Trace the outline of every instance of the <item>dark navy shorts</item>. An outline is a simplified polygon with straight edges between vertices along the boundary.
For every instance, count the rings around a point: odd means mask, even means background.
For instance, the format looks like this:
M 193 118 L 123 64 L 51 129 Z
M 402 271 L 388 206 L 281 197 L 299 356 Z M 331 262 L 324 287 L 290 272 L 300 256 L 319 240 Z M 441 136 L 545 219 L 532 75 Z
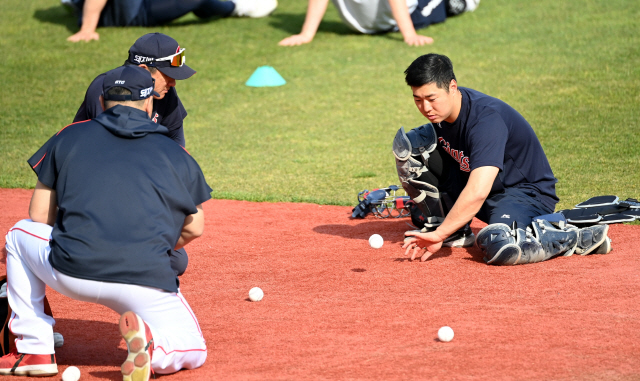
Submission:
M 491 196 L 485 202 L 475 217 L 488 224 L 503 223 L 511 226 L 514 221 L 517 223 L 517 227 L 524 229 L 531 224 L 533 218 L 543 215 L 553 213 L 554 210 L 545 205 L 539 195 L 534 191 L 515 188 L 509 188 L 502 192 Z
M 419 0 L 417 8 L 411 13 L 411 19 L 416 30 L 426 27 L 432 24 L 444 22 L 446 19 L 446 5 L 445 7 L 446 0 Z

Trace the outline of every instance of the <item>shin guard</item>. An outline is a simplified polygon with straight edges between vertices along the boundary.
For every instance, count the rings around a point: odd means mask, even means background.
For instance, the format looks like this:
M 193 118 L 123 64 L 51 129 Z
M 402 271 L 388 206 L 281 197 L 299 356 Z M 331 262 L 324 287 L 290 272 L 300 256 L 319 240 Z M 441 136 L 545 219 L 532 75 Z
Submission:
M 480 231 L 476 239 L 476 244 L 484 254 L 484 259 L 487 264 L 498 265 L 514 265 L 541 262 L 554 256 L 568 252 L 572 253 L 576 246 L 578 235 L 577 229 L 573 228 L 564 230 L 557 229 L 546 220 L 537 220 L 532 225 L 532 229 L 525 230 L 499 223 L 489 225 Z
M 548 220 L 540 219 L 535 219 L 532 223 L 532 229 L 535 237 L 542 247 L 545 255 L 545 260 L 558 255 L 569 256 L 573 254 L 576 249 L 578 241 L 578 229 L 571 225 L 563 225 L 559 228 L 550 223 Z
M 514 265 L 518 263 L 522 254 L 520 246 L 525 239 L 525 231 L 521 229 L 513 229 L 507 225 L 502 223 L 496 223 L 487 226 L 480 231 L 476 237 L 475 244 L 483 252 L 484 256 L 483 260 L 488 264 L 497 265 Z

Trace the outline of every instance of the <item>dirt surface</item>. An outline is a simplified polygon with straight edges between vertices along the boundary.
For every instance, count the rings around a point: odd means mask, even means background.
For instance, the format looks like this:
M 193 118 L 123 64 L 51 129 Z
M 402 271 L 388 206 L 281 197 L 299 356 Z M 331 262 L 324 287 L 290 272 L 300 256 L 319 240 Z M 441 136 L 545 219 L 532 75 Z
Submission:
M 181 289 L 198 317 L 209 348 L 208 360 L 202 368 L 159 378 L 165 380 L 300 380 L 304 379 L 451 380 L 640 380 L 640 258 L 638 252 L 640 226 L 612 225 L 610 230 L 614 251 L 608 255 L 561 257 L 537 264 L 509 267 L 485 266 L 478 249 L 444 249 L 426 262 L 409 261 L 400 247 L 408 219 L 381 220 L 371 216 L 363 220 L 350 220 L 350 207 L 212 200 L 204 205 L 207 222 L 205 235 L 187 247 L 190 259 L 188 270 L 181 278 Z M 126 356 L 126 348 L 118 333 L 117 314 L 101 306 L 73 301 L 49 289 L 48 294 L 57 323 L 54 330 L 64 335 L 65 345 L 56 352 L 60 375 L 70 365 L 79 366 L 83 380 L 121 380 L 119 366 Z M 17 221 L 26 217 L 31 190 L 0 190 L 0 227 L 5 233 Z M 450 343 L 438 342 L 437 330 L 448 324 L 456 333 Z M 367 240 L 373 232 L 383 236 L 386 244 L 380 249 L 370 249 Z M 257 285 L 266 293 L 262 302 L 250 302 L 247 291 Z M 472 226 L 476 233 L 484 225 L 476 220 Z

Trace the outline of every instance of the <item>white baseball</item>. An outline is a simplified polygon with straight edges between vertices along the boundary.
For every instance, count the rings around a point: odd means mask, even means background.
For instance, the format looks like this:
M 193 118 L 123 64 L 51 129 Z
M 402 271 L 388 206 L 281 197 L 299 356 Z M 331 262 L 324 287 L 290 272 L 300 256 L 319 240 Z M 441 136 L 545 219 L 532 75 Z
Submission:
M 251 301 L 256 302 L 262 300 L 262 299 L 264 295 L 263 291 L 258 287 L 253 287 L 249 292 L 249 297 Z
M 383 238 L 378 234 L 374 234 L 370 236 L 369 241 L 370 246 L 375 249 L 378 249 L 382 247 L 384 242 Z
M 454 336 L 454 332 L 451 327 L 446 326 L 442 326 L 438 331 L 438 336 L 439 340 L 444 342 L 448 342 L 452 340 Z
M 78 368 L 74 366 L 70 366 L 63 372 L 62 377 L 62 381 L 78 381 L 80 378 L 81 373 L 80 372 L 79 368 Z

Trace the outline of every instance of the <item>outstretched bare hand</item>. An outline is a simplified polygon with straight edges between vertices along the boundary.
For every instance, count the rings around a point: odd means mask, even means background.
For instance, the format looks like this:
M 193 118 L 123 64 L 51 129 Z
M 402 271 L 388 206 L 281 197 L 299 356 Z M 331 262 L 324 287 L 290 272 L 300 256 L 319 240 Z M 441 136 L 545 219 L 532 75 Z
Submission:
M 443 239 L 435 232 L 422 233 L 414 232 L 406 232 L 407 238 L 402 248 L 406 250 L 404 255 L 408 255 L 411 251 L 411 258 L 412 262 L 419 254 L 422 262 L 426 261 L 430 256 L 438 251 L 442 247 Z
M 301 34 L 296 34 L 298 35 L 293 35 L 282 40 L 279 43 L 280 46 L 296 46 L 304 44 L 311 42 L 313 38 L 311 36 L 311 38 Z
M 86 32 L 81 30 L 75 34 L 67 38 L 67 41 L 73 42 L 77 42 L 82 41 L 88 42 L 92 40 L 99 40 L 99 35 L 96 31 L 90 32 Z
M 420 34 L 415 34 L 414 36 L 410 37 L 404 39 L 405 43 L 411 46 L 420 46 L 428 44 L 432 44 L 434 40 L 431 37 L 419 35 Z

